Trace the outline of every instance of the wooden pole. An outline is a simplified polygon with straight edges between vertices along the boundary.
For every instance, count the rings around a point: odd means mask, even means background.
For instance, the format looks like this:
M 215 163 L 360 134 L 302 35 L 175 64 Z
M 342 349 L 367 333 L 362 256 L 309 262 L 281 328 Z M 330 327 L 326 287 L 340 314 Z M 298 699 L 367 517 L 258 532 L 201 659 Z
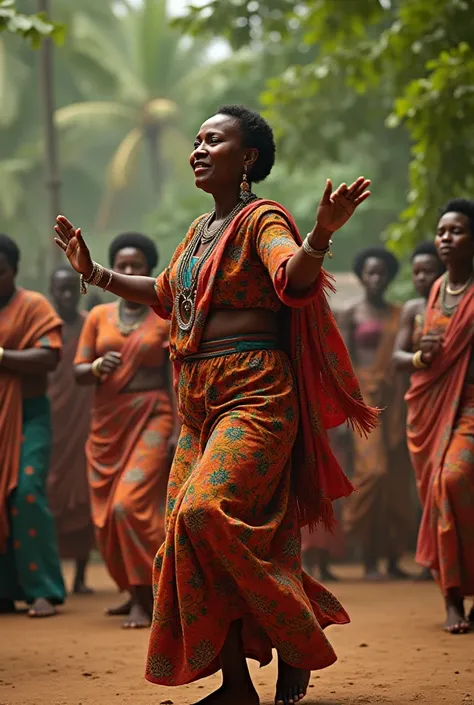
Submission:
M 45 168 L 45 185 L 49 204 L 47 229 L 51 232 L 57 215 L 61 212 L 60 201 L 61 183 L 58 164 L 58 151 L 54 115 L 55 111 L 53 65 L 53 41 L 49 38 L 45 38 L 40 49 L 40 63 L 41 89 L 44 117 L 44 146 Z M 52 241 L 52 268 L 62 260 L 59 248 Z M 38 12 L 44 13 L 50 18 L 49 7 L 49 0 L 37 0 Z

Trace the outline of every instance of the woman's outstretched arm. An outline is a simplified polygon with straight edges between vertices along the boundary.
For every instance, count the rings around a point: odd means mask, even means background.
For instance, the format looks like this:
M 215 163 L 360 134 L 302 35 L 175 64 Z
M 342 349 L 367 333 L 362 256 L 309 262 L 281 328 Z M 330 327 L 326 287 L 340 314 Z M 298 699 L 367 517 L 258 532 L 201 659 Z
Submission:
M 152 306 L 157 304 L 157 294 L 155 288 L 155 279 L 151 277 L 128 275 L 123 275 L 101 267 L 99 271 L 100 276 L 94 284 L 124 299 L 135 302 Z M 58 216 L 55 228 L 56 235 L 55 242 L 62 249 L 73 268 L 87 280 L 91 277 L 94 265 L 88 247 L 85 242 L 80 228 L 76 229 L 66 217 Z

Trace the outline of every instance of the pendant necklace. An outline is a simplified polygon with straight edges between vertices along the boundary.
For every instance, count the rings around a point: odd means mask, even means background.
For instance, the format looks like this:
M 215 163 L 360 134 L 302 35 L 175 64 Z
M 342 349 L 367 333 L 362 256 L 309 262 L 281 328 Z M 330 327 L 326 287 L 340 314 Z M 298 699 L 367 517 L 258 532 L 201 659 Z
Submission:
M 238 213 L 257 197 L 255 196 L 246 202 L 240 201 L 218 227 L 210 231 L 209 227 L 215 216 L 215 210 L 199 222 L 195 233 L 183 254 L 178 266 L 177 279 L 177 289 L 174 304 L 175 313 L 180 331 L 189 331 L 194 323 L 196 312 L 196 304 L 195 300 L 199 275 L 202 268 L 214 252 L 221 237 Z M 192 258 L 200 244 L 208 244 L 207 248 L 199 258 L 198 262 L 192 267 Z M 185 276 L 191 270 L 190 280 Z

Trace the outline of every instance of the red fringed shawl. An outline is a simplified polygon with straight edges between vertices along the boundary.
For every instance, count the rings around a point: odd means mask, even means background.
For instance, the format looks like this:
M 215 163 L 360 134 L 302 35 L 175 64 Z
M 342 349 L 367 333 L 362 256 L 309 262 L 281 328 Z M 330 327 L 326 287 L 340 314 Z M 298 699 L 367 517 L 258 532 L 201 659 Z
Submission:
M 335 290 L 332 277 L 322 269 L 314 290 L 314 296 L 308 305 L 300 308 L 290 308 L 295 299 L 287 292 L 286 261 L 277 273 L 274 283 L 276 292 L 284 304 L 281 312 L 282 340 L 288 344 L 287 351 L 293 364 L 297 380 L 300 411 L 300 432 L 294 448 L 293 469 L 293 484 L 298 510 L 300 525 L 314 528 L 321 522 L 330 529 L 335 522 L 331 503 L 338 498 L 350 495 L 354 488 L 343 472 L 330 447 L 327 430 L 347 422 L 360 433 L 366 435 L 377 424 L 378 412 L 364 403 L 348 352 L 328 304 L 326 292 Z M 196 297 L 196 326 L 202 334 L 211 305 L 215 278 L 219 270 L 223 253 L 252 211 L 257 208 L 263 213 L 276 212 L 285 218 L 296 242 L 301 246 L 302 240 L 292 216 L 278 203 L 267 200 L 257 200 L 243 209 L 222 236 L 214 252 L 200 272 Z M 180 359 L 174 362 L 175 381 L 179 376 Z M 160 306 L 153 308 L 160 315 Z M 199 343 L 200 334 L 194 342 Z

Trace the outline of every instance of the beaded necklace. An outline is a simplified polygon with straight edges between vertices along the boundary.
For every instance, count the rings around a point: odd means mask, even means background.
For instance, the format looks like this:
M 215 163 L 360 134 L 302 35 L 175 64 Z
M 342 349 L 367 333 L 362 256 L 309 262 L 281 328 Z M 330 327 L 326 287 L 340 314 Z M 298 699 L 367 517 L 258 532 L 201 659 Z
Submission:
M 452 295 L 452 289 L 450 289 L 448 281 L 448 275 L 446 274 L 443 279 L 440 292 L 441 306 L 442 311 L 445 316 L 450 317 L 454 312 L 457 308 L 461 299 L 459 299 L 453 304 L 447 304 L 446 300 L 446 296 L 448 293 Z M 462 288 L 456 291 L 454 295 L 461 296 L 468 288 L 473 282 L 473 277 L 471 276 Z
M 179 328 L 183 331 L 189 331 L 195 322 L 196 306 L 195 300 L 199 275 L 202 268 L 214 252 L 221 237 L 238 213 L 258 197 L 254 196 L 245 202 L 240 201 L 218 227 L 210 231 L 209 226 L 215 215 L 215 210 L 199 222 L 195 233 L 180 259 L 177 275 L 177 289 L 174 304 L 174 308 Z M 199 258 L 198 262 L 192 268 L 189 286 L 185 286 L 187 282 L 186 273 L 190 270 L 192 257 L 201 243 L 209 244 L 207 248 Z

